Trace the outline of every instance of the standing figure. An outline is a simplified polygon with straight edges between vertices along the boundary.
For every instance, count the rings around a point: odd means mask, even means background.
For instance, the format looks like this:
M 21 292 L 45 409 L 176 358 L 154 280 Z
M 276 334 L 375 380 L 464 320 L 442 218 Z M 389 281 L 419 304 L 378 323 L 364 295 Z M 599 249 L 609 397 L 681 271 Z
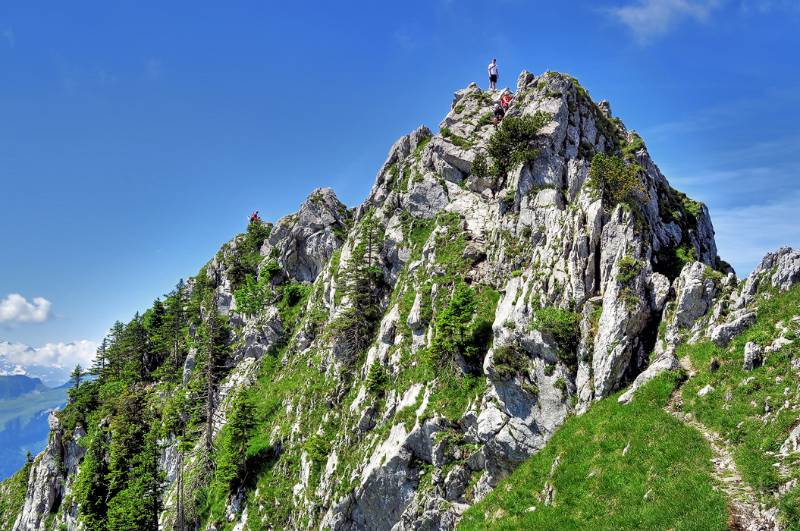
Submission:
M 499 71 L 496 60 L 496 58 L 493 58 L 491 63 L 488 66 L 487 71 L 489 76 L 489 80 L 490 90 L 496 90 L 496 85 L 498 77 Z

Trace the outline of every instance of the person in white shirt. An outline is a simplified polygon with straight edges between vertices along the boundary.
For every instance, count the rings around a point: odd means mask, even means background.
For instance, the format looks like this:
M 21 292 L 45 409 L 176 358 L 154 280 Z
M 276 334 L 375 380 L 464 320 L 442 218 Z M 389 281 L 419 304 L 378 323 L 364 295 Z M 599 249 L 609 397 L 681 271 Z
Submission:
M 499 70 L 496 62 L 496 58 L 493 58 L 491 63 L 488 66 L 487 70 L 489 77 L 489 84 L 491 90 L 496 90 L 496 85 L 498 77 Z

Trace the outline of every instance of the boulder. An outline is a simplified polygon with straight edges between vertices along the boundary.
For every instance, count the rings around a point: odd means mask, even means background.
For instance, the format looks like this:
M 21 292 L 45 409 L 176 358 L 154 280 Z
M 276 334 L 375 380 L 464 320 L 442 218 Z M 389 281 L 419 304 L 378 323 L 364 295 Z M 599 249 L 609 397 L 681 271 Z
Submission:
M 747 342 L 744 348 L 743 363 L 743 370 L 750 371 L 759 366 L 762 362 L 763 348 L 752 342 Z
M 756 312 L 739 311 L 732 316 L 732 320 L 717 326 L 711 331 L 711 338 L 714 343 L 721 347 L 727 346 L 731 339 L 745 330 L 749 326 L 755 322 L 756 318 Z

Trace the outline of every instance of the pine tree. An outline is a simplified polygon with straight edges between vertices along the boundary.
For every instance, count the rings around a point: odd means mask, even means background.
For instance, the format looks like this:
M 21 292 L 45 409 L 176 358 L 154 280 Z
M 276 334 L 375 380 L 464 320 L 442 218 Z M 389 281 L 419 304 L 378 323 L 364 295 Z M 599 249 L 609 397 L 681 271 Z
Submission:
M 104 338 L 101 343 L 96 352 L 96 355 L 91 368 L 89 372 L 90 374 L 99 378 L 102 377 L 105 371 L 107 360 L 108 339 Z
M 183 333 L 183 328 L 185 324 L 185 285 L 182 278 L 178 283 L 172 295 L 168 300 L 165 321 L 169 328 L 171 343 L 171 356 L 172 364 L 176 374 L 180 368 L 182 363 L 181 348 L 181 341 Z
M 83 376 L 83 370 L 80 364 L 77 364 L 71 373 L 70 378 L 73 383 L 73 388 L 77 390 L 80 386 Z
M 346 352 L 352 354 L 363 350 L 371 342 L 375 327 L 380 316 L 380 291 L 383 287 L 383 273 L 379 264 L 380 250 L 383 243 L 382 230 L 370 212 L 362 219 L 358 242 L 353 251 L 348 267 L 343 276 L 342 289 L 350 304 L 348 308 L 342 312 L 332 326 Z

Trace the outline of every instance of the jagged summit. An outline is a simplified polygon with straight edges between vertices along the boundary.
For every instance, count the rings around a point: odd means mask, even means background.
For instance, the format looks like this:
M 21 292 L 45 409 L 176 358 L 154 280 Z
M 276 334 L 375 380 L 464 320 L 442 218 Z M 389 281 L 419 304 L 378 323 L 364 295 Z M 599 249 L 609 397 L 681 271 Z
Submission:
M 132 382 L 111 371 L 81 389 L 88 395 L 108 383 L 142 393 L 155 412 L 142 430 L 159 429 L 160 462 L 168 477 L 156 515 L 164 529 L 174 527 L 181 517 L 206 528 L 428 529 L 453 528 L 462 513 L 531 455 L 539 451 L 571 414 L 584 412 L 593 403 L 633 383 L 634 390 L 661 371 L 676 368 L 675 347 L 688 337 L 708 337 L 719 326 L 729 326 L 727 298 L 738 288 L 736 277 L 718 257 L 707 207 L 672 188 L 651 159 L 643 140 L 611 114 L 608 103 L 595 104 L 575 78 L 550 71 L 538 77 L 523 71 L 506 116 L 496 129 L 491 120 L 495 96 L 473 84 L 457 92 L 437 134 L 422 126 L 394 143 L 365 201 L 351 212 L 326 188 L 314 190 L 297 212 L 272 224 L 251 224 L 247 232 L 229 241 L 176 298 L 188 311 L 187 322 L 172 328 L 168 352 L 154 346 Z M 81 518 L 103 521 L 116 512 L 127 490 L 107 491 L 95 474 L 97 459 L 115 450 L 113 427 L 124 414 L 97 397 L 91 409 L 68 406 L 53 427 L 59 434 L 31 467 L 28 493 L 16 519 L 15 529 L 42 529 L 50 519 L 74 528 Z M 795 260 L 774 258 L 784 266 L 780 288 L 797 281 Z M 133 325 L 140 337 L 161 337 L 149 319 Z M 89 503 L 86 492 L 102 492 L 104 503 Z M 213 448 L 215 467 L 207 466 L 209 439 Z M 92 447 L 91 467 L 79 465 Z

